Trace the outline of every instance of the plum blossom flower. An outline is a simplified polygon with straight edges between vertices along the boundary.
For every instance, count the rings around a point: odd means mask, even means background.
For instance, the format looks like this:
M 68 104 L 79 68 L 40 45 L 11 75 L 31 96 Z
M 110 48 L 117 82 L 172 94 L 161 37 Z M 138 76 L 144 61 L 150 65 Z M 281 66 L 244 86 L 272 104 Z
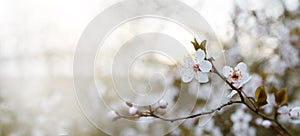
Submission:
M 277 111 L 279 113 L 279 117 L 278 115 L 280 121 L 283 122 L 289 122 L 295 124 L 300 124 L 300 107 L 297 107 L 291 108 L 288 106 L 284 106 L 280 107 Z
M 230 118 L 233 123 L 232 131 L 236 134 L 245 135 L 255 135 L 255 129 L 254 129 L 250 127 L 249 129 L 249 122 L 251 121 L 252 117 L 250 114 L 246 113 L 245 113 L 243 109 L 239 109 L 233 114 L 232 114 Z
M 223 74 L 228 81 L 232 83 L 232 85 L 238 89 L 240 88 L 251 79 L 251 77 L 247 72 L 247 67 L 245 63 L 241 62 L 234 68 L 233 68 L 229 66 L 224 66 L 222 70 Z M 237 92 L 233 90 L 227 97 L 228 98 L 230 98 L 234 96 Z
M 300 107 L 295 107 L 291 109 L 289 113 L 289 116 L 293 119 L 300 119 Z
M 300 107 L 296 106 L 298 107 L 290 108 L 288 109 L 288 113 L 287 114 L 288 116 L 287 119 L 288 117 L 287 121 L 289 121 L 291 123 L 296 124 L 300 124 Z M 286 113 L 286 110 L 285 111 Z
M 194 135 L 210 136 L 212 135 L 213 136 L 222 136 L 222 135 L 221 131 L 219 127 L 215 126 L 214 121 L 213 119 L 209 120 L 206 124 L 202 125 L 200 122 L 200 119 L 197 126 L 194 130 Z
M 235 87 L 238 88 L 242 87 L 244 84 L 248 82 L 251 78 L 247 72 L 247 67 L 245 63 L 241 62 L 234 68 L 229 67 L 231 66 L 224 66 L 222 71 L 223 71 L 224 76 L 230 81 L 228 82 L 232 82 Z
M 211 70 L 212 66 L 212 65 L 208 60 L 204 60 L 206 55 L 204 51 L 200 49 L 198 49 L 195 54 L 195 62 L 190 56 L 184 58 L 184 63 L 182 67 L 181 74 L 182 72 L 182 81 L 186 83 L 191 82 L 194 77 L 198 82 L 203 83 L 205 83 L 209 81 L 207 73 Z

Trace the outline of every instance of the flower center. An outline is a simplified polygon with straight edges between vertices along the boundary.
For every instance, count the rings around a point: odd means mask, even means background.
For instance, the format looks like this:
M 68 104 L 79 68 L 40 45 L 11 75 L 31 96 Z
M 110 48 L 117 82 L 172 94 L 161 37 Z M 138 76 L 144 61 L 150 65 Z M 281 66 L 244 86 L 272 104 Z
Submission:
M 200 71 L 199 66 L 199 64 L 195 64 L 193 67 L 193 68 L 195 72 Z
M 242 75 L 241 74 L 240 70 L 234 70 L 231 75 L 231 78 L 236 81 L 239 80 Z
M 239 118 L 239 122 L 241 123 L 244 122 L 243 118 Z

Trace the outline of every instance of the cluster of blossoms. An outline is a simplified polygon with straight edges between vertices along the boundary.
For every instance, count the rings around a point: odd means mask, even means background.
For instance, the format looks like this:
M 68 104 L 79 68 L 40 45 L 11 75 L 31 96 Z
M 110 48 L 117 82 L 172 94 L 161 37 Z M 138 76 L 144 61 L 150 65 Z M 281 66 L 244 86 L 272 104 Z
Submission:
M 205 49 L 206 49 L 205 44 L 203 46 L 202 43 L 198 46 L 202 46 L 204 47 L 195 48 L 196 52 L 194 56 L 194 60 L 191 56 L 188 56 L 184 58 L 184 62 L 181 70 L 182 80 L 182 81 L 186 83 L 191 82 L 194 78 L 200 83 L 206 83 L 209 81 L 208 74 L 212 69 L 212 63 L 208 60 L 213 60 L 217 57 L 210 57 Z M 251 77 L 247 72 L 247 66 L 244 62 L 240 62 L 237 66 L 233 68 L 229 66 L 224 66 L 222 71 L 224 76 L 234 87 L 238 89 L 240 88 L 251 79 Z M 226 97 L 230 98 L 236 94 L 236 90 L 232 90 L 232 92 Z M 196 40 L 193 44 L 198 44 Z
M 255 135 L 256 131 L 253 127 L 249 126 L 249 124 L 253 118 L 250 114 L 245 112 L 248 108 L 260 117 L 255 119 L 255 124 L 262 126 L 266 128 L 279 127 L 280 130 L 289 135 L 290 135 L 288 131 L 278 123 L 277 116 L 281 115 L 288 115 L 290 119 L 295 120 L 300 124 L 300 107 L 297 107 L 289 109 L 284 106 L 287 102 L 287 92 L 285 88 L 279 89 L 274 91 L 274 99 L 275 105 L 273 105 L 275 112 L 274 118 L 270 118 L 264 115 L 260 110 L 264 105 L 268 104 L 268 97 L 266 92 L 265 85 L 258 86 L 255 92 L 255 98 L 251 97 L 248 97 L 247 93 L 243 91 L 243 87 L 246 83 L 250 81 L 252 77 L 247 71 L 247 65 L 243 62 L 238 63 L 234 68 L 228 66 L 224 66 L 222 70 L 222 75 L 218 72 L 213 63 L 216 57 L 210 57 L 206 49 L 206 41 L 203 41 L 200 45 L 196 40 L 192 42 L 196 51 L 193 57 L 189 56 L 184 58 L 184 63 L 181 70 L 181 78 L 183 82 L 188 83 L 195 79 L 200 83 L 205 83 L 209 82 L 209 74 L 214 73 L 216 74 L 229 85 L 231 92 L 226 98 L 231 99 L 235 94 L 239 94 L 241 101 L 231 101 L 215 109 L 210 112 L 206 112 L 185 117 L 178 118 L 172 119 L 165 119 L 154 114 L 157 110 L 167 108 L 168 102 L 164 100 L 160 100 L 153 108 L 149 105 L 149 110 L 144 111 L 139 109 L 134 105 L 132 103 L 126 102 L 126 105 L 129 107 L 128 112 L 130 116 L 124 116 L 115 111 L 111 111 L 108 115 L 110 119 L 115 120 L 122 118 L 134 117 L 135 118 L 143 117 L 147 117 L 151 116 L 157 118 L 167 121 L 171 121 L 171 122 L 184 119 L 193 118 L 201 115 L 214 113 L 224 107 L 230 105 L 234 103 L 242 103 L 245 107 L 239 108 L 232 114 L 230 118 L 233 123 L 232 132 L 237 133 L 243 135 Z M 199 129 L 199 133 L 202 133 L 202 129 Z
M 184 63 L 182 67 L 181 73 L 182 77 L 182 81 L 186 83 L 191 82 L 194 78 L 200 83 L 206 83 L 209 81 L 208 74 L 210 72 L 218 74 L 230 87 L 231 92 L 226 98 L 231 99 L 235 94 L 240 93 L 241 101 L 243 103 L 257 113 L 260 108 L 265 105 L 268 104 L 266 91 L 264 85 L 258 87 L 255 92 L 255 98 L 251 99 L 247 95 L 242 88 L 246 83 L 250 81 L 252 77 L 247 72 L 247 65 L 243 62 L 238 63 L 234 68 L 228 66 L 224 66 L 222 70 L 222 75 L 216 70 L 212 62 L 216 59 L 212 57 L 208 57 L 206 49 L 205 44 L 200 44 L 196 41 L 191 43 L 193 43 L 196 51 L 194 58 L 189 56 L 184 58 Z M 287 94 L 286 89 L 283 88 L 279 90 L 276 90 L 274 94 L 275 99 L 275 107 L 276 111 L 274 120 L 269 118 L 269 119 L 264 120 L 261 118 L 256 118 L 256 124 L 269 128 L 274 127 L 271 121 L 277 120 L 277 116 L 286 114 L 287 115 L 295 122 L 296 119 L 296 123 L 300 122 L 300 107 L 296 107 L 289 110 L 285 112 L 279 112 L 282 107 L 287 101 Z M 237 133 L 246 132 L 248 133 L 248 125 L 252 118 L 252 116 L 246 113 L 245 114 L 243 110 L 239 110 L 231 116 L 231 119 L 234 123 L 233 127 L 233 131 Z M 244 97 L 249 101 L 254 108 L 253 109 L 245 102 Z M 252 133 L 254 136 L 255 132 Z M 250 134 L 245 134 L 246 135 L 252 135 Z M 278 126 L 278 122 L 276 122 Z

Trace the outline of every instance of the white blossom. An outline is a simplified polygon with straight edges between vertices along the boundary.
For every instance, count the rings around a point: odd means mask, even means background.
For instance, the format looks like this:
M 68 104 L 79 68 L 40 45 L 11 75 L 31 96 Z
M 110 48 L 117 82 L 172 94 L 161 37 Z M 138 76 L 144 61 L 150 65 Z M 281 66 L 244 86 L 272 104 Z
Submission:
M 248 134 L 249 130 L 248 132 L 249 126 L 249 122 L 251 121 L 252 117 L 250 114 L 244 112 L 244 110 L 240 108 L 241 109 L 236 110 L 236 112 L 231 115 L 230 118 L 233 123 L 232 131 L 236 134 L 246 135 L 250 135 Z
M 201 125 L 200 122 L 202 121 L 199 121 L 198 126 L 197 125 L 194 131 L 194 135 L 209 136 L 221 136 L 222 134 L 219 127 L 215 126 L 214 124 L 214 120 L 212 119 L 208 121 L 205 125 Z
M 299 0 L 283 0 L 284 5 L 287 11 L 291 12 L 296 11 L 299 7 Z
M 279 113 L 279 117 L 278 115 L 280 121 L 283 122 L 288 122 L 296 124 L 299 124 L 300 122 L 300 107 L 297 107 L 291 108 L 288 106 L 284 106 L 280 107 L 277 111 Z
M 182 81 L 186 83 L 191 82 L 194 77 L 198 82 L 203 83 L 205 83 L 209 81 L 207 73 L 211 70 L 212 66 L 212 64 L 207 60 L 205 60 L 205 53 L 203 50 L 199 49 L 198 49 L 195 54 L 195 60 L 191 59 L 193 58 L 189 56 L 184 58 L 184 63 L 182 67 L 181 73 L 182 75 Z
M 232 83 L 234 87 L 239 88 L 241 87 L 251 79 L 251 77 L 247 72 L 247 67 L 245 63 L 241 62 L 234 68 L 233 68 L 229 66 L 224 66 L 222 70 L 223 74 L 228 81 Z M 232 92 L 231 93 L 227 95 L 227 99 L 229 99 L 233 97 L 237 92 L 236 90 L 232 90 Z
M 300 124 L 300 107 L 296 107 L 289 109 L 287 116 L 288 115 L 287 119 L 288 118 L 287 120 L 291 123 L 296 124 Z
M 291 109 L 289 113 L 289 116 L 294 119 L 300 119 L 300 107 L 295 107 Z
M 247 72 L 247 67 L 245 63 L 241 62 L 234 68 L 229 67 L 231 66 L 224 66 L 222 71 L 225 77 L 228 81 L 233 83 L 233 84 L 236 88 L 240 88 L 241 87 L 251 79 L 251 77 Z

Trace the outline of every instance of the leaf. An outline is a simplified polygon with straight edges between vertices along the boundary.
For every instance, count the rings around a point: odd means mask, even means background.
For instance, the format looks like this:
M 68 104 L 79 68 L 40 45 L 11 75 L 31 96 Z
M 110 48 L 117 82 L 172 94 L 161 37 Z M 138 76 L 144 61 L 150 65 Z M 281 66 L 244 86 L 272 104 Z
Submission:
M 278 106 L 282 105 L 286 103 L 287 103 L 288 97 L 287 93 L 286 88 L 281 88 L 281 89 L 274 93 L 275 97 L 275 101 Z
M 198 51 L 196 50 L 201 49 L 205 51 L 206 49 L 206 40 L 202 41 L 200 45 L 196 39 L 195 37 L 193 42 L 192 40 L 191 42 L 193 45 L 195 50 Z
M 262 84 L 261 86 L 259 86 L 256 90 L 255 94 L 256 102 L 257 106 L 260 107 L 265 105 L 268 104 L 267 100 L 267 96 L 265 88 Z
M 200 47 L 200 46 L 197 41 L 195 37 L 194 39 L 195 40 L 190 42 L 194 45 L 194 49 L 197 51 Z
M 206 45 L 207 41 L 205 40 L 203 40 L 200 45 L 200 49 L 204 50 L 205 52 L 206 48 Z

